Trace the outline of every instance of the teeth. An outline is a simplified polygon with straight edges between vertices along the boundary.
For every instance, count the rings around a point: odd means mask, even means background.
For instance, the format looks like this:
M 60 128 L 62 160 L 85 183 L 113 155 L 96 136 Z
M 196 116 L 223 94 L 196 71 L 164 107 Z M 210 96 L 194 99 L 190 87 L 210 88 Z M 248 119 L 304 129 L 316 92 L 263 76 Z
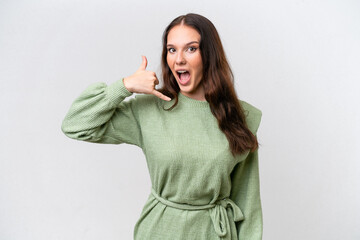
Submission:
M 184 73 L 188 71 L 183 70 L 185 71 L 176 71 L 179 73 Z

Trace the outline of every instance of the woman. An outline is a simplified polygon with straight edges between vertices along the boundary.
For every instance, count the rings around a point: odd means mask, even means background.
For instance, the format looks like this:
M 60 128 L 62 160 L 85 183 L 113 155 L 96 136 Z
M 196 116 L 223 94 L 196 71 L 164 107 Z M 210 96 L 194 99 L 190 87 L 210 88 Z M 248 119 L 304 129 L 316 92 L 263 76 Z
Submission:
M 71 138 L 90 142 L 114 144 L 126 143 L 139 146 L 145 154 L 152 184 L 151 193 L 134 228 L 134 239 L 154 239 L 158 240 L 193 239 L 199 240 L 226 239 L 240 239 L 245 240 L 262 238 L 262 214 L 260 198 L 256 132 L 260 123 L 261 113 L 258 109 L 243 101 L 238 100 L 233 85 L 233 75 L 227 62 L 219 36 L 213 24 L 205 17 L 195 14 L 187 14 L 174 19 L 165 30 L 163 37 L 162 67 L 164 86 L 158 90 L 154 89 L 159 82 L 154 72 L 146 70 L 147 60 L 145 56 L 139 69 L 132 75 L 108 85 L 104 83 L 97 83 L 90 86 L 74 101 L 62 124 L 62 131 Z M 141 93 L 130 99 L 124 99 L 134 93 Z

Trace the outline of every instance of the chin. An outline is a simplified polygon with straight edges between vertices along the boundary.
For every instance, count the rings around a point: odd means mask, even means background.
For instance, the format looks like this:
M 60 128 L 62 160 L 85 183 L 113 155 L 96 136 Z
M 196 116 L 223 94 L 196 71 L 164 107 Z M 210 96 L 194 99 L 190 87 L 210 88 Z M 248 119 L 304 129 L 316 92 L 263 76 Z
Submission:
M 180 90 L 187 93 L 192 93 L 193 91 L 192 87 L 190 86 L 180 86 Z

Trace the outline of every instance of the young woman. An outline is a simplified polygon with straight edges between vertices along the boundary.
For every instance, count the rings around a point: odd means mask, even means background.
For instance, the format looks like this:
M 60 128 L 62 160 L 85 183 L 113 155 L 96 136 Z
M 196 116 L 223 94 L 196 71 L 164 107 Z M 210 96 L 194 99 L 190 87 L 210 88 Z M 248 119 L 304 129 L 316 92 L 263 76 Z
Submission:
M 152 184 L 151 192 L 134 229 L 134 239 L 175 240 L 216 240 L 220 239 L 243 240 L 258 240 L 262 238 L 262 215 L 259 186 L 259 177 L 256 133 L 260 123 L 261 111 L 245 102 L 238 99 L 233 84 L 233 76 L 225 55 L 219 36 L 213 24 L 205 17 L 195 14 L 188 14 L 175 18 L 165 30 L 163 37 L 162 70 L 164 84 L 161 89 L 154 89 L 159 82 L 156 73 L 146 70 L 147 60 L 145 56 L 140 67 L 133 75 L 121 79 L 109 85 L 98 83 L 89 86 L 73 103 L 62 124 L 62 131 L 71 138 L 96 143 L 118 144 L 125 143 L 139 146 L 145 154 Z M 141 93 L 130 99 L 124 99 L 134 93 Z

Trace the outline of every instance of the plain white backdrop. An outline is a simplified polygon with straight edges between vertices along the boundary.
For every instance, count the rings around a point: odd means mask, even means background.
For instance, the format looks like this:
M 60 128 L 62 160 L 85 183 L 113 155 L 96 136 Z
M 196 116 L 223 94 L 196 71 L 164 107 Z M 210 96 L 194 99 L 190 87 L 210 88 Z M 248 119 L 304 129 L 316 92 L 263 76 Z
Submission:
M 240 98 L 260 108 L 264 114 L 258 135 L 261 146 L 259 153 L 261 189 L 264 222 L 264 240 L 345 239 L 360 240 L 360 126 L 360 13 L 360 2 L 355 0 L 280 0 L 212 1 L 143 1 L 46 0 L 20 1 L 0 0 L 0 77 L 1 83 L 0 106 L 1 117 L 0 160 L 0 240 L 105 240 L 132 239 L 134 226 L 150 192 L 150 180 L 145 158 L 140 148 L 130 145 L 106 145 L 81 142 L 67 138 L 61 131 L 61 123 L 72 102 L 86 87 L 95 82 L 111 83 L 136 71 L 141 62 L 141 55 L 148 56 L 148 69 L 160 73 L 161 36 L 165 27 L 177 16 L 191 12 L 202 14 L 211 20 L 218 30 L 235 76 L 236 89 Z

